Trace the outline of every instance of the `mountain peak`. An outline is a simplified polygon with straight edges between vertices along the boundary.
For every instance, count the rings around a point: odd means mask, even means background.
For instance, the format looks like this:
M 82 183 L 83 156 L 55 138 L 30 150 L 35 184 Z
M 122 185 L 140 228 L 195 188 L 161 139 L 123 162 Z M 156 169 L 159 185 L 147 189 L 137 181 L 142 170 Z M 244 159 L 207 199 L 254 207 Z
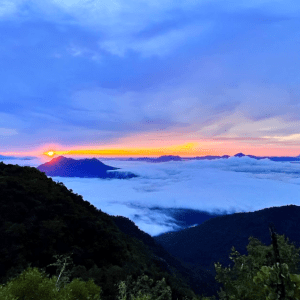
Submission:
M 241 157 L 246 156 L 246 155 L 242 153 L 238 153 L 233 156 L 235 157 Z
M 41 165 L 36 168 L 48 176 L 74 177 L 78 177 L 83 178 L 85 177 L 90 178 L 117 178 L 124 179 L 128 178 L 137 177 L 137 175 L 129 172 L 125 173 L 115 172 L 109 173 L 106 171 L 121 169 L 119 168 L 113 167 L 106 165 L 97 159 L 96 158 L 88 159 L 74 159 L 61 156 L 54 158 L 49 162 Z

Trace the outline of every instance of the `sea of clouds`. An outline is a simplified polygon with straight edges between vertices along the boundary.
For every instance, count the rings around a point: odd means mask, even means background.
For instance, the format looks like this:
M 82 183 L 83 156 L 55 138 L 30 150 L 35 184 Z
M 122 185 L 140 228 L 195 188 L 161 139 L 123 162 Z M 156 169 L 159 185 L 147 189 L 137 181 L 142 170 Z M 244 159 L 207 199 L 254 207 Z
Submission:
M 268 159 L 258 160 L 247 157 L 232 157 L 228 159 L 206 160 L 198 161 L 196 160 L 160 163 L 152 163 L 132 161 L 102 160 L 105 164 L 116 167 L 123 168 L 119 171 L 128 171 L 139 175 L 139 177 L 126 180 L 114 179 L 80 178 L 52 177 L 54 181 L 64 183 L 66 187 L 83 196 L 83 199 L 88 201 L 102 211 L 111 215 L 119 215 L 131 219 L 141 230 L 153 236 L 167 232 L 180 230 L 198 224 L 196 212 L 206 212 L 210 214 L 229 214 L 237 212 L 250 212 L 274 206 L 280 206 L 292 204 L 300 206 L 300 163 L 274 162 Z M 31 160 L 3 160 L 4 163 L 17 164 L 21 166 L 29 166 L 36 167 L 44 162 L 38 159 Z

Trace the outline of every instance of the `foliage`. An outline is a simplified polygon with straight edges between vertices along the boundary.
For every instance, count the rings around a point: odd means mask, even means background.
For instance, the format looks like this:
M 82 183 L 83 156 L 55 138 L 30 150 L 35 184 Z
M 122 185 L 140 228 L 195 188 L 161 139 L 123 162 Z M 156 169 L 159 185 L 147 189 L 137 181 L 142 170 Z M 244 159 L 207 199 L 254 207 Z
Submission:
M 278 263 L 271 267 L 263 266 L 257 274 L 253 279 L 254 283 L 262 287 L 263 287 L 264 299 L 270 300 L 273 299 L 280 299 L 281 293 L 276 289 L 278 285 L 283 284 L 285 289 L 284 296 L 281 298 L 288 300 L 300 300 L 300 275 L 296 274 L 290 274 L 288 265 L 286 264 L 281 265 Z
M 218 294 L 221 299 L 243 299 L 247 300 L 254 299 L 261 300 L 270 299 L 295 299 L 299 292 L 300 286 L 300 276 L 296 274 L 291 274 L 288 272 L 297 272 L 297 267 L 299 260 L 299 249 L 296 249 L 294 245 L 288 243 L 288 238 L 286 242 L 284 236 L 274 235 L 272 237 L 272 245 L 266 246 L 256 239 L 252 237 L 249 238 L 250 242 L 247 248 L 249 256 L 244 255 L 242 256 L 237 252 L 233 246 L 230 258 L 235 264 L 233 268 L 222 268 L 220 263 L 215 264 L 217 275 L 216 280 L 223 283 L 223 287 Z M 277 262 L 278 258 L 281 262 Z M 286 291 L 286 294 L 282 290 Z
M 131 275 L 127 279 L 127 285 L 129 288 L 129 290 L 126 294 L 125 282 L 123 281 L 120 282 L 119 287 L 121 295 L 121 299 L 119 300 L 128 299 L 135 300 L 140 297 L 147 297 L 144 299 L 148 299 L 167 300 L 171 300 L 171 291 L 170 287 L 166 285 L 165 278 L 157 282 L 154 286 L 153 280 L 144 274 L 138 278 L 136 282 L 132 282 Z
M 61 267 L 59 277 L 53 276 L 50 280 L 44 270 L 38 270 L 38 268 L 29 268 L 25 271 L 17 278 L 12 280 L 5 285 L 7 286 L 0 286 L 0 297 L 4 300 L 16 300 L 21 299 L 25 300 L 34 299 L 44 300 L 48 299 L 65 300 L 84 300 L 88 299 L 93 300 L 100 300 L 101 288 L 94 284 L 93 280 L 89 280 L 89 282 L 83 282 L 78 279 L 74 279 L 71 283 L 67 284 L 69 281 L 68 273 L 65 269 L 69 256 L 62 257 L 54 256 L 57 258 L 57 262 L 51 265 L 57 266 L 57 272 Z M 171 289 L 167 284 L 166 286 L 165 278 L 153 284 L 153 280 L 144 274 L 138 278 L 137 281 L 133 283 L 131 276 L 127 277 L 127 284 L 133 288 L 127 292 L 125 281 L 121 281 L 118 286 L 119 292 L 118 300 L 171 300 Z M 58 284 L 59 280 L 63 281 L 64 277 L 64 285 Z M 188 298 L 184 296 L 183 300 L 188 300 Z M 67 273 L 60 277 L 64 272 Z
M 57 276 L 53 276 L 50 280 L 44 273 L 41 274 L 38 268 L 28 268 L 17 278 L 0 287 L 0 298 L 4 300 L 13 300 L 22 299 L 27 300 L 32 299 L 47 300 L 51 299 L 62 300 L 84 300 L 88 299 L 93 300 L 100 300 L 101 288 L 95 285 L 91 279 L 89 282 L 83 282 L 78 279 L 74 279 L 71 283 L 67 285 L 62 289 L 56 289 Z

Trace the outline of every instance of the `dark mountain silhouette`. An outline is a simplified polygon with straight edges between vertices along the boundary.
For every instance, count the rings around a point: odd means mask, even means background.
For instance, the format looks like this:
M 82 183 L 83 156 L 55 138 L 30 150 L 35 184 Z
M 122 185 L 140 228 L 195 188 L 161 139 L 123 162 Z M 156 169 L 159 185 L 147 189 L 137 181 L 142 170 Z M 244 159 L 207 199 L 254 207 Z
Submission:
M 298 157 L 285 157 L 267 156 L 262 156 L 246 155 L 242 153 L 238 153 L 233 156 L 235 157 L 240 157 L 238 158 L 244 157 L 248 157 L 259 160 L 261 159 L 265 159 L 267 158 L 273 161 L 289 161 L 291 162 L 296 161 L 300 161 L 300 156 Z M 190 160 L 194 159 L 199 160 L 211 160 L 215 159 L 226 158 L 226 159 L 230 157 L 229 155 L 224 155 L 222 156 L 207 156 L 191 158 L 187 158 Z
M 45 271 L 49 276 L 58 275 L 61 270 L 56 270 L 55 266 L 47 266 L 57 261 L 53 255 L 69 255 L 75 266 L 70 268 L 70 281 L 77 277 L 87 282 L 91 277 L 97 285 L 101 287 L 103 293 L 100 299 L 107 300 L 117 300 L 118 290 L 115 284 L 127 280 L 127 275 L 132 275 L 132 280 L 136 281 L 138 276 L 147 275 L 156 282 L 164 277 L 172 292 L 172 300 L 183 299 L 185 295 L 190 299 L 196 296 L 187 283 L 189 281 L 197 285 L 199 291 L 202 287 L 202 283 L 196 282 L 195 276 L 204 277 L 207 272 L 200 274 L 195 274 L 183 266 L 147 234 L 143 232 L 129 219 L 122 217 L 112 217 L 96 208 L 80 196 L 67 189 L 62 183 L 57 183 L 35 168 L 6 164 L 0 162 L 0 171 L 0 284 L 5 284 L 19 275 L 31 265 Z
M 298 249 L 300 246 L 300 206 L 292 205 L 287 206 L 273 207 L 247 213 L 236 213 L 229 215 L 218 216 L 205 221 L 202 224 L 176 232 L 162 234 L 153 238 L 167 250 L 171 254 L 182 262 L 185 266 L 189 266 L 196 272 L 205 269 L 214 277 L 216 274 L 214 267 L 214 262 L 220 262 L 224 267 L 233 266 L 233 262 L 229 258 L 232 246 L 242 255 L 247 255 L 246 247 L 249 242 L 248 238 L 252 236 L 258 239 L 267 246 L 271 244 L 268 226 L 269 222 L 273 222 L 277 233 L 281 235 L 284 234 Z
M 216 291 L 220 289 L 221 285 L 215 281 L 215 277 L 208 271 L 201 267 L 200 267 L 195 271 L 188 265 L 179 259 L 176 258 L 167 251 L 152 237 L 148 234 L 140 230 L 132 221 L 127 218 L 120 216 L 112 216 L 113 220 L 120 230 L 126 234 L 143 242 L 151 252 L 150 256 L 166 271 L 170 272 L 172 274 L 180 274 L 176 276 L 178 276 L 182 279 L 181 275 L 187 281 L 189 285 L 196 294 L 203 294 L 207 296 L 213 295 L 217 295 Z
M 227 159 L 231 156 L 227 155 L 219 156 L 201 156 L 185 158 L 181 158 L 180 156 L 173 156 L 169 155 L 171 156 L 162 156 L 158 158 L 143 157 L 141 158 L 130 158 L 127 160 L 132 161 L 139 161 L 154 162 L 152 163 L 159 162 L 175 161 L 190 160 L 210 160 L 219 159 L 224 158 L 222 159 Z M 233 156 L 236 157 L 248 157 L 259 160 L 262 159 L 269 159 L 273 161 L 292 162 L 300 162 L 300 156 L 294 157 L 286 157 L 266 156 L 262 156 L 246 155 L 242 153 L 238 153 Z
M 140 157 L 142 158 L 129 158 L 128 161 L 140 161 L 155 162 L 156 160 L 156 158 L 144 157 Z
M 95 178 L 93 177 L 102 178 L 117 178 L 122 179 L 136 177 L 138 176 L 134 174 L 127 172 L 115 172 L 111 173 L 106 171 L 121 169 L 106 165 L 101 162 L 96 158 L 88 159 L 81 159 L 77 160 L 60 156 L 55 158 L 54 158 L 49 162 L 43 164 L 37 167 L 38 170 L 45 173 L 48 176 L 73 177 L 82 177 Z
M 296 161 L 300 161 L 300 158 L 294 157 L 266 157 L 273 161 L 278 161 L 289 162 Z
M 132 161 L 143 161 L 156 163 L 161 162 L 176 161 L 180 161 L 182 160 L 180 156 L 165 155 L 157 158 L 144 157 L 140 158 L 130 158 L 127 160 Z
M 246 155 L 242 153 L 238 153 L 233 156 L 235 157 L 241 157 L 246 156 Z
M 224 158 L 226 159 L 230 157 L 231 156 L 225 155 L 223 156 L 205 156 L 192 158 L 190 159 L 203 160 L 210 160 Z
M 158 157 L 156 161 L 159 162 L 175 161 L 180 161 L 182 160 L 180 156 L 176 156 L 168 155 L 170 156 L 165 155 L 163 156 Z

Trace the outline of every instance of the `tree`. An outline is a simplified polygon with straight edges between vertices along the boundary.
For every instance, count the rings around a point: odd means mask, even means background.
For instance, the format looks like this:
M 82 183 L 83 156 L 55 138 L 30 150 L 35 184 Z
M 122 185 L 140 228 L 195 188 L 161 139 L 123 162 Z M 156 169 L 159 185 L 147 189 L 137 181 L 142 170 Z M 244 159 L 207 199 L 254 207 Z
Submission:
M 119 300 L 152 300 L 156 299 L 157 300 L 171 300 L 171 289 L 166 283 L 164 278 L 154 284 L 154 281 L 146 275 L 142 274 L 144 275 L 138 277 L 136 282 L 132 282 L 132 276 L 127 276 L 127 286 L 129 287 L 129 291 L 126 292 L 126 283 L 123 281 L 120 282 L 118 286 L 120 294 Z
M 300 286 L 300 276 L 296 274 L 290 274 L 290 272 L 298 272 L 299 258 L 299 249 L 296 249 L 294 245 L 288 244 L 289 239 L 285 240 L 284 235 L 280 236 L 275 234 L 274 227 L 270 224 L 270 229 L 272 244 L 269 246 L 262 245 L 260 241 L 252 237 L 249 238 L 250 241 L 247 247 L 248 255 L 241 256 L 237 250 L 236 252 L 233 246 L 230 258 L 235 264 L 233 269 L 227 268 L 222 269 L 220 262 L 214 265 L 217 273 L 215 278 L 219 282 L 223 283 L 224 287 L 218 294 L 221 299 L 243 299 L 247 300 L 254 299 L 260 300 L 271 299 L 296 299 L 295 296 L 299 294 Z
M 77 278 L 63 288 L 58 290 L 56 287 L 57 279 L 54 275 L 51 279 L 47 278 L 46 274 L 38 270 L 38 268 L 28 268 L 18 277 L 9 282 L 4 286 L 0 285 L 0 299 L 6 300 L 29 299 L 50 300 L 48 299 L 65 300 L 84 300 L 88 299 L 93 300 L 100 300 L 101 288 L 94 284 L 92 280 L 85 282 L 81 281 Z
M 58 278 L 54 275 L 50 280 L 48 277 L 49 275 L 45 273 L 45 268 L 41 269 L 29 267 L 17 277 L 6 283 L 6 285 L 0 285 L 0 299 L 8 300 L 27 299 L 33 299 L 46 300 L 50 299 L 63 300 L 84 300 L 88 299 L 93 300 L 100 300 L 100 295 L 102 291 L 100 287 L 94 284 L 93 279 L 86 282 L 82 281 L 76 277 L 70 284 L 69 279 L 70 271 L 66 271 L 66 266 L 73 263 L 67 263 L 67 260 L 71 260 L 69 256 L 63 255 L 54 255 L 58 262 L 47 266 L 57 266 L 57 273 L 60 271 Z M 65 274 L 61 277 L 64 272 Z

